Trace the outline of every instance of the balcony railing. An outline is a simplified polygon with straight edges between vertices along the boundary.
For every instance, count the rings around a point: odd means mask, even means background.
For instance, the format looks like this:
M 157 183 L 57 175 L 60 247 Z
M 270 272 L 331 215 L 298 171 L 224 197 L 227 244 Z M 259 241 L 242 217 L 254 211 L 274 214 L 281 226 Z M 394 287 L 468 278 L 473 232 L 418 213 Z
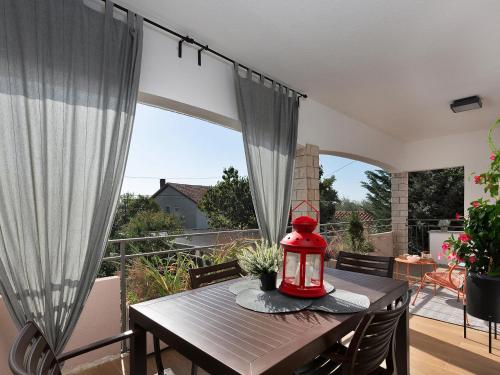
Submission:
M 454 231 L 463 231 L 464 227 L 463 219 L 457 220 L 430 218 L 432 219 L 408 219 L 407 223 L 408 233 L 408 252 L 411 254 L 420 254 L 421 249 L 429 249 L 430 245 L 429 240 L 429 233 L 431 230 Z
M 363 225 L 364 229 L 367 234 L 375 234 L 384 232 L 388 232 L 392 230 L 392 222 L 390 217 L 386 219 L 367 220 L 361 221 Z M 348 231 L 349 223 L 347 220 L 342 222 L 334 222 L 330 223 L 320 224 L 320 234 L 326 236 L 330 236 L 345 233 Z

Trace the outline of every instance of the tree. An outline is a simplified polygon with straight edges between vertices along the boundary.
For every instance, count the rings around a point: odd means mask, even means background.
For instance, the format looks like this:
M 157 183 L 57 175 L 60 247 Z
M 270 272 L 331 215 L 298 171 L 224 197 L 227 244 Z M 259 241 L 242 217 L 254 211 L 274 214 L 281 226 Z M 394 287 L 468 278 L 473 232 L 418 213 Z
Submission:
M 140 212 L 146 211 L 155 212 L 160 212 L 161 210 L 160 206 L 152 199 L 143 195 L 138 195 L 136 196 L 130 193 L 126 193 L 120 196 L 120 201 L 117 208 L 110 236 L 111 239 L 120 237 L 120 229 L 126 225 L 130 220 Z
M 360 202 L 352 200 L 346 197 L 342 197 L 339 202 L 336 206 L 336 210 L 339 211 L 359 211 L 364 209 L 363 202 Z
M 347 241 L 352 251 L 366 253 L 372 251 L 374 247 L 371 243 L 365 236 L 365 231 L 363 223 L 360 218 L 358 213 L 353 211 L 350 217 L 347 230 Z
M 330 223 L 334 221 L 335 215 L 335 209 L 336 205 L 340 202 L 337 191 L 333 187 L 333 183 L 335 182 L 335 178 L 334 174 L 329 177 L 323 178 L 324 174 L 323 166 L 320 166 L 319 175 L 320 180 L 319 184 L 320 198 L 320 223 Z
M 414 172 L 409 174 L 409 219 L 427 219 L 432 218 L 443 219 L 455 217 L 456 213 L 463 214 L 464 189 L 464 169 L 460 167 L 428 171 Z
M 198 206 L 207 216 L 211 227 L 219 229 L 241 229 L 256 228 L 257 224 L 250 189 L 248 177 L 240 177 L 238 171 L 233 167 L 223 169 L 222 181 L 217 182 L 215 186 L 210 187 L 201 200 Z
M 464 172 L 462 167 L 416 172 L 409 173 L 409 195 L 408 206 L 410 219 L 428 219 L 433 218 L 442 219 L 454 217 L 456 213 L 463 214 L 464 184 Z M 362 182 L 362 186 L 368 190 L 367 199 L 364 209 L 372 214 L 375 219 L 383 219 L 391 217 L 391 188 L 390 173 L 380 170 L 365 172 L 368 181 Z
M 362 181 L 361 184 L 368 192 L 366 198 L 366 203 L 364 206 L 364 210 L 370 213 L 375 220 L 380 219 L 386 219 L 391 217 L 391 177 L 389 173 L 383 170 L 377 170 L 373 171 L 364 171 L 368 181 Z
M 168 214 L 162 211 L 153 211 L 147 210 L 138 212 L 135 216 L 131 218 L 129 222 L 121 227 L 120 232 L 127 238 L 134 238 L 150 236 L 152 232 L 168 232 L 168 234 L 182 233 L 182 220 L 174 215 Z
M 133 238 L 149 236 L 151 232 L 164 231 L 168 232 L 169 234 L 182 232 L 182 221 L 175 216 L 164 213 L 156 202 L 148 197 L 140 195 L 136 196 L 127 192 L 121 196 L 113 224 L 110 238 Z M 172 247 L 171 241 L 167 241 L 164 239 L 132 242 L 128 243 L 129 251 L 138 252 L 148 252 L 158 250 L 164 250 Z M 119 262 L 103 262 L 98 273 L 98 277 L 103 277 L 116 274 L 119 268 Z M 106 251 L 107 256 L 118 255 L 119 251 L 118 244 L 108 244 Z

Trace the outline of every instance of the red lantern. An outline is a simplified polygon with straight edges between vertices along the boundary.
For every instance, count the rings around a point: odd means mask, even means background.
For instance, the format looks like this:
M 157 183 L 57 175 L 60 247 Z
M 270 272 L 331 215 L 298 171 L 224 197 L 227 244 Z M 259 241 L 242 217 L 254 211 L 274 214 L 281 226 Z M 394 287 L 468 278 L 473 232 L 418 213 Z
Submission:
M 300 216 L 292 221 L 293 231 L 285 236 L 281 242 L 284 251 L 283 270 L 282 281 L 279 288 L 280 291 L 288 295 L 305 298 L 316 298 L 324 296 L 326 293 L 323 283 L 324 263 L 325 250 L 328 245 L 322 236 L 313 232 L 318 223 L 319 215 L 319 211 L 307 201 L 303 201 L 292 210 L 292 212 L 305 202 L 308 205 L 316 212 L 317 219 L 316 220 L 308 216 Z

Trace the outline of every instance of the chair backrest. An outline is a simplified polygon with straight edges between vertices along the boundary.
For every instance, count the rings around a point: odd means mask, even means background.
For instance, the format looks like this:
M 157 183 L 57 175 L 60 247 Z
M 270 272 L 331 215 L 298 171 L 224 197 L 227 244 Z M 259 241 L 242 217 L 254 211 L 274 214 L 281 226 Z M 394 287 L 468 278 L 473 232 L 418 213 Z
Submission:
M 394 365 L 392 356 L 394 348 L 394 337 L 399 320 L 409 305 L 411 291 L 409 291 L 403 296 L 395 301 L 395 309 L 372 312 L 365 315 L 357 328 L 347 351 L 346 356 L 350 360 L 344 364 L 344 374 L 354 375 L 355 374 L 368 374 L 376 371 L 385 359 L 388 372 L 385 373 L 394 373 Z
M 244 273 L 236 260 L 220 264 L 197 268 L 190 269 L 189 272 L 191 287 L 193 290 L 203 285 L 214 283 L 225 280 L 239 277 Z
M 454 266 L 449 267 L 448 278 L 448 282 L 449 280 L 450 287 L 454 287 L 457 291 L 463 288 L 465 282 L 466 276 L 466 270 L 464 267 L 457 265 L 452 265 Z
M 14 375 L 61 375 L 61 370 L 55 354 L 48 343 L 41 331 L 35 323 L 30 321 L 22 328 L 14 343 L 11 348 L 9 358 L 9 365 Z
M 340 251 L 338 255 L 336 267 L 338 269 L 374 275 L 379 276 L 392 278 L 393 274 L 394 261 L 394 257 L 388 257 L 364 255 L 362 254 Z

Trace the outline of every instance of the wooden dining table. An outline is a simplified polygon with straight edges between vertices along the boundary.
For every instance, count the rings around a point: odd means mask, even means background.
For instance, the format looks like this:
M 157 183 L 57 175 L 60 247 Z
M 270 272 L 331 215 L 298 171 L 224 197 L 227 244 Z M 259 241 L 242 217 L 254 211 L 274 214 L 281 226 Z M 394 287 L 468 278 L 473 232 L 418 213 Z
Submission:
M 227 288 L 235 279 L 132 305 L 129 310 L 129 324 L 135 334 L 131 340 L 130 351 L 130 373 L 134 375 L 146 375 L 146 332 L 150 332 L 210 374 L 220 375 L 231 374 L 253 375 L 258 374 L 292 374 L 294 370 L 313 359 L 355 328 L 364 313 L 346 314 L 337 314 L 309 311 L 275 314 L 261 313 L 245 309 L 236 304 L 235 297 Z M 339 289 L 367 295 L 371 303 L 369 310 L 374 311 L 384 308 L 408 290 L 408 283 L 404 281 L 352 272 L 325 268 L 325 279 Z M 398 323 L 395 339 L 395 363 L 398 375 L 409 374 L 408 310 Z

